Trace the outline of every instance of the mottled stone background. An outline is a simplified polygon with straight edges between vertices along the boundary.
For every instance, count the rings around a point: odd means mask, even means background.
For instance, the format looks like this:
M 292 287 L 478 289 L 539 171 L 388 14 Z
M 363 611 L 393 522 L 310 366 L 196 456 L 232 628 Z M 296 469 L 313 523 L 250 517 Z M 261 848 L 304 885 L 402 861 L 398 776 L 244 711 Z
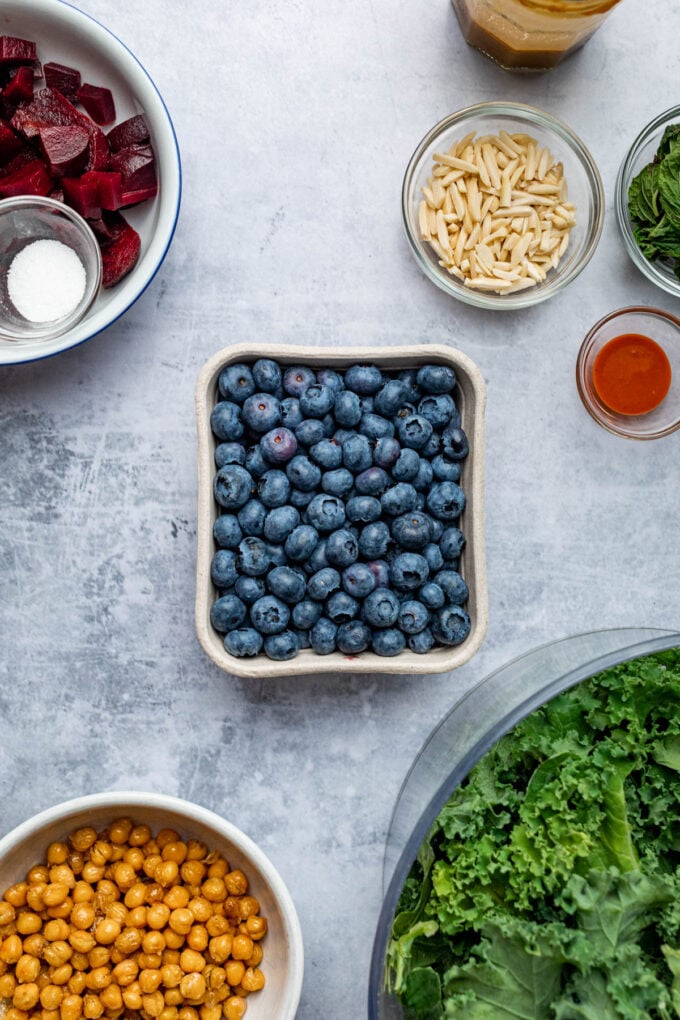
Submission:
M 299 1020 L 341 1020 L 364 1017 L 369 956 L 382 894 L 382 858 L 391 811 L 404 775 L 428 732 L 459 696 L 492 669 L 536 644 L 591 628 L 633 625 L 680 627 L 679 496 L 680 434 L 654 443 L 627 443 L 600 430 L 581 408 L 574 384 L 574 361 L 582 337 L 595 319 L 624 304 L 649 303 L 680 312 L 680 303 L 648 284 L 625 256 L 613 215 L 614 176 L 627 147 L 648 119 L 678 102 L 680 14 L 664 0 L 625 1 L 586 48 L 549 75 L 509 76 L 464 45 L 447 0 L 248 1 L 81 0 L 79 5 L 118 34 L 146 66 L 169 105 L 182 149 L 185 189 L 176 239 L 153 285 L 122 320 L 84 346 L 48 361 L 0 371 L 0 833 L 60 799 L 107 789 L 136 788 L 178 794 L 214 809 L 247 831 L 273 859 L 291 889 L 300 914 L 308 960 Z M 446 676 L 240 681 L 217 670 L 196 644 L 193 619 L 196 536 L 196 448 L 192 398 L 199 368 L 218 348 L 236 341 L 338 346 L 441 342 L 458 345 L 479 364 L 488 383 L 487 522 L 490 624 L 484 648 L 469 665 Z M 403 170 L 419 138 L 443 115 L 473 102 L 499 97 L 527 101 L 560 115 L 580 133 L 600 166 L 608 199 L 601 247 L 582 276 L 550 303 L 516 314 L 488 314 L 453 302 L 423 278 L 407 250 L 399 217 Z

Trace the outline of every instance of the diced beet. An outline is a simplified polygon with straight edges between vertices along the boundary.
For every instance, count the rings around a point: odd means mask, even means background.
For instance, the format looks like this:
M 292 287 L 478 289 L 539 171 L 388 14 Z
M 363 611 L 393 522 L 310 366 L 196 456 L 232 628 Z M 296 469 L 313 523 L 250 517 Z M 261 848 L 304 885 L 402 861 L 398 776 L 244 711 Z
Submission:
M 0 36 L 0 65 L 10 66 L 25 65 L 30 65 L 37 60 L 37 56 L 36 43 L 32 41 L 10 36 Z
M 34 160 L 11 174 L 0 178 L 0 197 L 11 197 L 19 195 L 47 195 L 52 190 L 54 182 L 43 162 L 39 158 Z
M 51 173 L 55 176 L 71 176 L 80 172 L 86 165 L 89 153 L 90 135 L 84 126 L 77 124 L 70 125 L 41 127 L 39 134 L 40 142 Z
M 63 189 L 60 184 L 59 186 L 53 187 L 49 193 L 49 197 L 57 201 L 64 203 L 65 201 L 64 193 Z
M 32 99 L 19 105 L 11 120 L 12 127 L 27 138 L 33 138 L 37 136 L 41 127 L 50 126 L 61 126 L 78 123 L 83 115 L 56 89 L 45 87 L 35 92 Z
M 156 185 L 155 159 L 153 151 L 150 145 L 141 146 L 133 145 L 112 154 L 110 158 L 110 168 L 121 172 L 123 184 L 123 192 L 132 192 L 155 187 Z
M 78 212 L 82 216 L 87 219 L 98 219 L 102 212 L 98 199 L 96 185 L 84 176 L 78 177 L 63 177 L 61 183 L 64 193 L 64 201 Z
M 18 152 L 11 157 L 0 169 L 0 177 L 7 177 L 13 175 L 19 170 L 40 158 L 33 148 L 22 141 L 21 147 Z
M 112 123 L 116 118 L 114 99 L 111 91 L 107 88 L 84 83 L 77 91 L 77 100 L 97 124 L 102 125 Z
M 141 247 L 141 240 L 136 230 L 117 212 L 103 214 L 103 223 L 110 236 L 106 238 L 99 233 L 103 267 L 103 275 L 102 284 L 104 288 L 112 287 L 133 269 L 138 260 Z
M 77 92 L 81 84 L 81 76 L 79 71 L 71 67 L 54 62 L 49 62 L 44 65 L 44 73 L 46 85 L 59 91 L 71 102 L 75 102 L 77 97 Z
M 122 204 L 122 179 L 120 173 L 109 171 L 88 171 L 81 176 L 81 181 L 90 183 L 94 186 L 99 204 L 102 209 L 109 211 L 114 211 L 120 208 Z
M 6 121 L 0 120 L 0 165 L 4 164 L 15 155 L 24 145 L 23 141 L 12 129 Z
M 89 155 L 86 167 L 87 171 L 94 170 L 99 171 L 103 171 L 108 168 L 110 155 L 108 142 L 106 137 L 99 127 L 92 121 L 88 118 L 83 116 L 82 125 L 87 127 L 90 133 L 90 138 Z
M 150 133 L 148 125 L 143 114 L 138 114 L 122 122 L 108 132 L 107 137 L 111 152 L 115 152 L 132 145 L 142 145 L 150 141 Z
M 131 191 L 127 190 L 122 193 L 121 200 L 121 207 L 126 207 L 134 205 L 156 196 L 158 192 L 158 187 L 156 184 L 152 186 Z
M 34 72 L 33 67 L 23 66 L 18 68 L 2 91 L 3 98 L 8 101 L 17 103 L 23 100 L 28 100 L 33 96 Z

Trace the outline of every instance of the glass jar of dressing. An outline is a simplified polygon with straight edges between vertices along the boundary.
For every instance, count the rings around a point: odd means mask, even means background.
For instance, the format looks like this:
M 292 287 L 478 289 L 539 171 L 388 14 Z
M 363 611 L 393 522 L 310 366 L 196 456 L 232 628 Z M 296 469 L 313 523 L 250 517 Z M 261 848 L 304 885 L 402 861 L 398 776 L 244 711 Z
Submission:
M 467 42 L 494 60 L 504 69 L 520 71 L 539 71 L 552 68 L 585 43 L 620 0 L 451 0 L 463 33 Z

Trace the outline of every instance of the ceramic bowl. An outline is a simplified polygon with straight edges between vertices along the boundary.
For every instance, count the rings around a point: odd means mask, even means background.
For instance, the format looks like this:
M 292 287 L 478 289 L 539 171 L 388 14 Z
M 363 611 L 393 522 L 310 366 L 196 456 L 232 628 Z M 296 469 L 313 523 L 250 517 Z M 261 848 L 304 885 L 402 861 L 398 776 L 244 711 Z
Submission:
M 419 143 L 406 169 L 402 190 L 402 216 L 408 243 L 419 267 L 431 281 L 448 294 L 468 304 L 492 310 L 515 310 L 539 303 L 557 294 L 583 270 L 594 253 L 602 231 L 604 212 L 604 192 L 599 172 L 589 151 L 571 128 L 547 112 L 519 103 L 497 101 L 478 104 L 449 115 L 433 127 Z M 569 244 L 557 267 L 549 271 L 545 279 L 530 288 L 503 294 L 477 290 L 466 286 L 439 264 L 439 257 L 429 243 L 423 239 L 419 224 L 419 209 L 423 188 L 432 175 L 434 153 L 447 153 L 453 143 L 474 132 L 476 136 L 497 135 L 500 130 L 528 135 L 550 150 L 555 160 L 563 164 L 569 199 L 576 206 L 576 224 L 571 231 Z
M 196 838 L 222 853 L 233 869 L 241 869 L 249 879 L 249 890 L 260 902 L 262 915 L 268 919 L 268 930 L 262 942 L 264 953 L 262 968 L 266 981 L 264 989 L 248 997 L 248 1020 L 294 1020 L 300 997 L 304 967 L 302 938 L 298 919 L 290 894 L 272 863 L 255 843 L 234 825 L 203 807 L 171 796 L 149 793 L 117 791 L 86 796 L 58 804 L 28 819 L 0 839 L 0 890 L 23 880 L 28 869 L 43 860 L 47 846 L 54 841 L 63 841 L 73 829 L 86 826 L 102 829 L 119 817 L 128 817 L 137 822 L 148 824 L 154 833 L 163 828 L 174 828 L 184 839 Z
M 123 214 L 141 237 L 141 253 L 135 268 L 114 287 L 101 291 L 84 317 L 71 328 L 57 337 L 18 344 L 0 340 L 0 364 L 12 364 L 35 360 L 65 351 L 98 334 L 122 315 L 142 294 L 162 263 L 172 239 L 178 215 L 181 191 L 181 173 L 179 151 L 170 116 L 156 87 L 147 72 L 121 40 L 90 16 L 61 0 L 6 0 L 2 7 L 2 33 L 36 41 L 40 61 L 51 61 L 74 67 L 80 71 L 83 81 L 108 87 L 114 96 L 117 123 L 143 111 L 148 123 L 155 155 L 159 189 L 156 197 L 124 210 Z M 113 125 L 102 128 L 106 133 Z
M 206 363 L 200 374 L 196 389 L 196 405 L 199 454 L 198 547 L 195 614 L 198 638 L 205 652 L 223 670 L 240 676 L 256 678 L 291 675 L 333 673 L 440 673 L 455 669 L 470 659 L 480 647 L 486 632 L 488 613 L 484 535 L 483 493 L 485 383 L 478 368 L 465 354 L 451 347 L 432 345 L 387 348 L 377 353 L 358 348 L 334 351 L 292 346 L 271 346 L 234 345 L 219 352 Z M 225 650 L 223 638 L 210 624 L 210 609 L 218 594 L 211 580 L 211 562 L 217 547 L 213 538 L 213 525 L 219 511 L 213 496 L 213 480 L 216 470 L 214 457 L 217 441 L 210 430 L 210 414 L 218 398 L 218 375 L 229 363 L 252 362 L 260 357 L 277 359 L 281 365 L 308 365 L 314 369 L 327 368 L 342 370 L 353 364 L 371 362 L 386 370 L 398 370 L 422 366 L 427 363 L 442 363 L 454 368 L 457 380 L 454 396 L 462 416 L 462 426 L 469 438 L 470 452 L 464 463 L 461 483 L 466 495 L 466 506 L 458 524 L 467 538 L 459 568 L 470 590 L 467 608 L 472 624 L 469 636 L 458 646 L 434 647 L 424 655 L 406 649 L 394 657 L 384 657 L 368 651 L 355 655 L 345 655 L 337 651 L 324 656 L 305 648 L 288 661 L 273 661 L 261 653 L 252 658 L 237 658 Z

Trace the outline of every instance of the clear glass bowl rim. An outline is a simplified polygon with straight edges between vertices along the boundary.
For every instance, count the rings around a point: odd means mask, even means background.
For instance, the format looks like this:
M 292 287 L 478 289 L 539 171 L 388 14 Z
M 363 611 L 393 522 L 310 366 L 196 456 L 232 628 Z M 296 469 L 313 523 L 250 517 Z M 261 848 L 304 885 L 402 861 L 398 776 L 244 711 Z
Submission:
M 531 306 L 547 299 L 579 275 L 593 256 L 601 235 L 604 219 L 605 196 L 601 176 L 592 156 L 582 141 L 565 122 L 544 110 L 524 103 L 505 101 L 488 101 L 466 107 L 440 120 L 421 140 L 410 159 L 405 172 L 402 185 L 402 213 L 403 225 L 410 248 L 420 267 L 427 277 L 445 292 L 470 305 L 497 310 L 515 310 Z M 467 288 L 437 272 L 428 259 L 424 257 L 408 210 L 408 197 L 417 166 L 430 147 L 445 130 L 458 123 L 462 124 L 474 118 L 500 115 L 512 116 L 551 131 L 565 142 L 581 163 L 590 186 L 593 210 L 586 243 L 580 258 L 563 274 L 557 273 L 546 285 L 506 295 L 492 295 Z
M 635 240 L 628 211 L 627 197 L 634 164 L 643 148 L 660 129 L 673 120 L 680 121 L 680 105 L 670 108 L 658 115 L 641 130 L 633 142 L 620 165 L 616 180 L 615 191 L 615 208 L 618 225 L 627 253 L 633 262 L 648 279 L 668 293 L 676 297 L 680 296 L 680 279 L 675 281 L 664 276 L 653 263 L 646 259 L 640 251 Z
M 395 911 L 402 887 L 420 847 L 437 815 L 452 793 L 483 755 L 506 733 L 531 712 L 563 691 L 607 668 L 660 651 L 680 646 L 680 631 L 651 627 L 595 630 L 545 643 L 519 656 L 487 675 L 461 698 L 454 705 L 433 729 L 417 755 L 401 786 L 389 826 L 383 881 L 384 896 L 377 924 L 369 972 L 368 1005 L 368 1020 L 399 1020 L 403 1015 L 398 1006 L 386 1014 L 383 1008 L 385 958 Z M 442 739 L 448 744 L 461 716 L 478 719 L 486 717 L 479 712 L 486 693 L 504 691 L 507 684 L 515 695 L 511 705 L 497 713 L 498 717 L 480 725 L 478 739 L 470 739 L 464 754 L 451 753 L 453 766 L 425 805 L 393 864 L 388 860 L 389 840 L 402 797 L 420 764 Z M 533 668 L 545 673 L 545 682 L 518 692 L 514 684 Z

